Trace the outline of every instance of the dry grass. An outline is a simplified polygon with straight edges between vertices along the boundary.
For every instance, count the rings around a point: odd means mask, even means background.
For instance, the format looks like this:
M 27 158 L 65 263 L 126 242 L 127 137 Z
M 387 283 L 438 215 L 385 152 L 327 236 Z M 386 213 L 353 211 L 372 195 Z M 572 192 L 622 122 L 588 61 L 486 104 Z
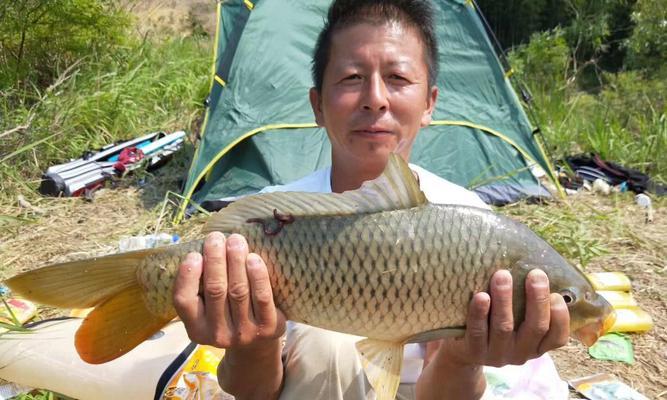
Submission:
M 655 214 L 653 223 L 645 223 L 644 211 L 634 204 L 633 194 L 629 193 L 603 197 L 587 194 L 579 195 L 564 202 L 541 205 L 530 205 L 522 204 L 501 210 L 525 222 L 535 230 L 548 232 L 547 226 L 554 223 L 554 218 L 563 226 L 570 227 L 544 236 L 557 238 L 549 241 L 557 247 L 569 244 L 561 237 L 569 233 L 577 240 L 586 240 L 602 248 L 603 254 L 591 257 L 585 268 L 586 272 L 612 271 L 625 272 L 632 281 L 632 291 L 640 306 L 652 316 L 655 328 L 645 334 L 630 335 L 634 348 L 636 361 L 632 365 L 616 362 L 595 360 L 590 357 L 582 344 L 572 341 L 567 346 L 552 353 L 562 377 L 567 380 L 601 372 L 611 373 L 652 399 L 665 398 L 667 394 L 667 334 L 665 330 L 667 323 L 667 247 L 667 199 L 654 199 Z M 574 249 L 560 248 L 561 253 L 570 253 L 570 260 L 577 262 Z
M 215 35 L 216 19 L 216 0 L 142 0 L 140 1 L 128 1 L 128 7 L 141 23 L 138 28 L 140 33 L 155 32 L 170 34 L 190 34 L 194 31 L 203 32 L 211 36 Z
M 82 198 L 42 198 L 31 203 L 17 200 L 15 204 L 0 204 L 0 216 L 5 216 L 0 221 L 0 251 L 3 255 L 0 265 L 0 276 L 2 277 L 50 263 L 60 262 L 116 252 L 119 240 L 125 236 L 149 234 L 161 230 L 169 230 L 186 237 L 192 237 L 196 228 L 201 222 L 202 218 L 195 218 L 177 227 L 171 227 L 170 216 L 171 206 L 163 207 L 163 201 L 173 203 L 175 197 L 166 198 L 168 190 L 179 191 L 175 187 L 165 188 L 158 195 L 155 183 L 161 178 L 149 176 L 145 178 L 148 182 L 143 188 L 127 184 L 114 188 L 107 187 L 96 192 L 91 202 Z
M 642 211 L 635 206 L 631 195 L 617 195 L 606 198 L 585 194 L 563 202 L 538 205 L 519 204 L 499 210 L 522 220 L 559 246 L 569 245 L 563 237 L 586 239 L 603 249 L 603 255 L 589 257 L 586 271 L 623 271 L 632 279 L 635 298 L 653 318 L 656 327 L 644 335 L 631 335 L 636 361 L 633 365 L 592 359 L 582 345 L 573 341 L 567 346 L 552 353 L 564 380 L 601 372 L 611 372 L 652 399 L 664 397 L 667 389 L 664 379 L 667 374 L 667 299 L 664 291 L 667 286 L 667 250 L 664 245 L 667 234 L 667 199 L 655 200 L 655 222 L 645 225 Z M 149 233 L 159 230 L 178 233 L 185 239 L 197 237 L 206 218 L 194 218 L 178 226 L 171 225 L 163 207 L 167 191 L 178 191 L 176 176 L 181 174 L 177 167 L 167 166 L 156 176 L 146 176 L 144 185 L 138 188 L 136 179 L 119 187 L 105 189 L 97 193 L 92 202 L 81 199 L 56 199 L 44 198 L 31 204 L 0 204 L 0 275 L 4 277 L 50 263 L 114 252 L 121 237 Z M 53 316 L 57 311 L 46 308 L 42 316 Z

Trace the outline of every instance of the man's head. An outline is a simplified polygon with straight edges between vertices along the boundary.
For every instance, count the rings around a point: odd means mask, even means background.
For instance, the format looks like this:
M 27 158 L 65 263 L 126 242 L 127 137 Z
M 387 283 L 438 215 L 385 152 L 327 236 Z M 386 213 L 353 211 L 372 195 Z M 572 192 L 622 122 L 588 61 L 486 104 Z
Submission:
M 344 165 L 350 170 L 365 172 L 368 177 L 383 170 L 390 153 L 397 152 L 407 161 L 418 130 L 430 123 L 438 91 L 434 84 L 437 73 L 437 48 L 433 32 L 431 10 L 426 0 L 337 0 L 331 7 L 328 20 L 318 40 L 313 67 L 315 86 L 310 92 L 310 100 L 318 125 L 325 127 L 331 143 L 334 169 Z
M 321 92 L 324 72 L 329 62 L 332 38 L 337 31 L 356 24 L 365 23 L 376 25 L 383 25 L 389 23 L 397 23 L 407 28 L 415 29 L 420 35 L 424 51 L 424 61 L 427 66 L 429 74 L 428 81 L 429 86 L 435 86 L 438 73 L 438 53 L 437 38 L 435 33 L 432 7 L 429 0 L 335 0 L 329 10 L 327 20 L 317 40 L 312 63 L 312 75 L 314 87 Z

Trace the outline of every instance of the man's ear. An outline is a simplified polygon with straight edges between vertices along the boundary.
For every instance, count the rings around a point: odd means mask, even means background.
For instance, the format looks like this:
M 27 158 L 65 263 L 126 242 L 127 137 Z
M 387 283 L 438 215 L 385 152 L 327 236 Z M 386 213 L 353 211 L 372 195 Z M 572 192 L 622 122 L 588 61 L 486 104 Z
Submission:
M 312 110 L 315 117 L 316 122 L 318 126 L 324 127 L 324 117 L 321 106 L 321 98 L 320 94 L 316 88 L 312 87 L 309 91 L 309 98 Z
M 425 109 L 421 119 L 421 127 L 426 127 L 431 123 L 432 119 L 432 115 L 434 111 L 439 91 L 437 86 L 433 86 L 430 90 L 427 99 L 426 109 Z

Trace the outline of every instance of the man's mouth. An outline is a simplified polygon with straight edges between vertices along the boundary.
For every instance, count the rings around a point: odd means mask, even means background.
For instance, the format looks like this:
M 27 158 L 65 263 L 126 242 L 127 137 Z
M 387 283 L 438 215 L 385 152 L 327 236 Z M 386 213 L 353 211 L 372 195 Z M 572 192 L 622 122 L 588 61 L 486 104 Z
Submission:
M 363 127 L 365 128 L 356 129 L 352 131 L 354 134 L 363 135 L 374 136 L 389 135 L 394 134 L 389 129 L 377 127 Z

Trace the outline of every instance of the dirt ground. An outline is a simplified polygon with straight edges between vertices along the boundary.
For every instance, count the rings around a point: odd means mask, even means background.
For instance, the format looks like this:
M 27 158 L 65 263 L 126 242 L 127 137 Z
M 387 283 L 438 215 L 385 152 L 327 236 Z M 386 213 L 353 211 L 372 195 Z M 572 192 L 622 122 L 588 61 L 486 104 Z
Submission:
M 658 203 L 653 223 L 645 224 L 644 213 L 634 204 L 632 195 L 618 195 L 607 198 L 591 195 L 584 195 L 568 200 L 568 207 L 574 207 L 584 221 L 589 218 L 588 213 L 599 215 L 614 215 L 608 221 L 618 226 L 608 230 L 590 231 L 606 246 L 608 253 L 592 259 L 586 267 L 587 272 L 615 271 L 625 273 L 632 281 L 632 293 L 641 308 L 651 316 L 654 324 L 653 329 L 646 334 L 629 334 L 634 349 L 635 363 L 631 365 L 619 362 L 596 360 L 590 357 L 582 344 L 573 340 L 565 347 L 551 352 L 562 378 L 567 380 L 603 372 L 613 374 L 651 399 L 667 398 L 667 332 L 665 328 L 667 324 L 667 235 L 667 199 L 663 199 Z M 523 206 L 524 215 L 518 219 L 532 218 L 536 212 L 545 207 L 556 211 L 563 205 L 550 204 L 543 206 Z
M 128 1 L 127 7 L 137 16 L 139 33 L 144 33 L 152 31 L 159 31 L 165 33 L 190 33 L 194 30 L 202 31 L 213 37 L 215 33 L 216 23 L 216 0 L 141 0 L 139 1 Z
M 176 226 L 170 225 L 169 216 L 176 198 L 165 194 L 170 190 L 178 192 L 178 178 L 182 176 L 182 166 L 168 165 L 154 175 L 148 175 L 140 179 L 131 179 L 118 187 L 101 189 L 90 202 L 80 198 L 66 199 L 36 198 L 11 204 L 0 204 L 0 215 L 12 217 L 0 221 L 0 278 L 48 264 L 115 252 L 119 241 L 122 237 L 161 231 L 180 234 L 184 239 L 197 237 L 205 218 L 198 217 Z M 566 380 L 601 372 L 612 373 L 653 400 L 667 397 L 667 385 L 664 378 L 667 374 L 667 298 L 664 291 L 667 286 L 667 252 L 664 247 L 667 236 L 667 199 L 655 201 L 656 209 L 653 223 L 645 224 L 642 214 L 634 204 L 631 195 L 614 195 L 606 198 L 592 195 L 582 195 L 565 201 L 539 205 L 520 204 L 499 211 L 513 215 L 534 227 L 545 219 L 545 215 L 557 215 L 564 207 L 581 216 L 582 222 L 591 218 L 585 212 L 616 216 L 604 221 L 614 225 L 612 229 L 593 232 L 608 249 L 607 254 L 593 258 L 586 267 L 587 271 L 622 271 L 632 279 L 634 295 L 641 307 L 652 316 L 655 326 L 649 333 L 629 335 L 634 347 L 636 362 L 631 365 L 618 362 L 595 360 L 589 356 L 584 346 L 572 340 L 567 346 L 552 353 L 561 376 Z M 38 319 L 57 315 L 63 311 L 44 308 Z

